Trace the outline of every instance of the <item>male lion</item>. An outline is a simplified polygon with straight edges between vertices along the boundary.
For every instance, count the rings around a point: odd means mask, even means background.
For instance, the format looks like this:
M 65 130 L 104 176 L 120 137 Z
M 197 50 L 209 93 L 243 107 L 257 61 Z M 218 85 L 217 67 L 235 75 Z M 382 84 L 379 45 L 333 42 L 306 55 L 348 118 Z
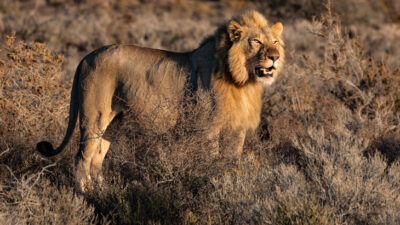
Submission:
M 221 26 L 214 34 L 203 41 L 200 47 L 190 52 L 180 53 L 144 48 L 132 45 L 116 45 L 106 46 L 96 50 L 88 55 L 80 62 L 75 75 L 71 93 L 70 112 L 68 127 L 66 134 L 60 146 L 56 149 L 48 142 L 41 142 L 37 144 L 37 150 L 45 156 L 52 156 L 61 152 L 70 140 L 79 114 L 80 124 L 80 147 L 77 157 L 77 180 L 83 189 L 92 176 L 99 181 L 103 179 L 100 172 L 102 163 L 111 143 L 102 137 L 108 126 L 116 115 L 129 108 L 133 108 L 137 113 L 137 118 L 152 117 L 155 125 L 163 129 L 174 125 L 177 117 L 177 105 L 185 92 L 185 87 L 190 86 L 192 91 L 197 89 L 210 90 L 216 94 L 216 121 L 224 121 L 216 126 L 209 138 L 217 137 L 222 129 L 229 129 L 235 131 L 237 143 L 234 151 L 236 155 L 240 155 L 247 130 L 253 130 L 258 126 L 260 119 L 263 87 L 273 83 L 282 67 L 284 56 L 283 43 L 281 39 L 282 23 L 277 23 L 270 27 L 266 19 L 259 13 L 255 11 L 248 11 L 240 16 L 231 20 L 226 24 Z

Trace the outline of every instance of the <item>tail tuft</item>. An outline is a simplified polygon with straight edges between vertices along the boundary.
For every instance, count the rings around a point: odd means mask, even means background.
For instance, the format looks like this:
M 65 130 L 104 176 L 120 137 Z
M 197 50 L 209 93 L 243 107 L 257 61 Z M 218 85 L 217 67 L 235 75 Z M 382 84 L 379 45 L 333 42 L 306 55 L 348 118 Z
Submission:
M 44 156 L 49 157 L 54 155 L 57 154 L 53 147 L 51 143 L 44 141 L 40 142 L 39 142 L 36 147 L 39 152 Z

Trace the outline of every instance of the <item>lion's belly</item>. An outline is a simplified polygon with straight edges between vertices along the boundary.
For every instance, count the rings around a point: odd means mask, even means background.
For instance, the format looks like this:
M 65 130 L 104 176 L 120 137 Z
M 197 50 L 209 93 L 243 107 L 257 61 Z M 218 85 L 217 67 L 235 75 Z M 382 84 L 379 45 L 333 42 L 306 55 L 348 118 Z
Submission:
M 140 127 L 146 130 L 157 133 L 164 133 L 169 129 L 175 125 L 179 114 L 179 104 L 183 98 L 186 80 L 186 72 L 170 62 L 166 62 L 155 66 L 145 72 L 138 72 L 134 74 L 134 79 L 129 82 L 124 82 L 125 89 L 123 88 L 127 94 L 128 105 L 133 112 L 136 119 Z
M 145 92 L 138 93 L 133 104 L 130 107 L 134 114 L 135 118 L 142 129 L 155 133 L 165 133 L 169 129 L 175 125 L 179 114 L 178 110 L 179 98 L 178 96 L 173 97 L 154 92 L 145 91 Z

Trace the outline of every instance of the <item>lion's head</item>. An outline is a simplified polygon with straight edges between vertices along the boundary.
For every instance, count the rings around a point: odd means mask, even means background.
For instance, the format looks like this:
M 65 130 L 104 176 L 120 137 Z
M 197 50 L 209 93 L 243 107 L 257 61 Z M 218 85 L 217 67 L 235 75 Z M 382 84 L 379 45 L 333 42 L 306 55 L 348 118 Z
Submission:
M 284 51 L 283 46 L 284 44 L 281 38 L 283 27 L 279 22 L 270 27 L 266 19 L 259 13 L 255 11 L 249 11 L 232 20 L 227 24 L 226 31 L 228 34 L 227 39 L 231 42 L 231 46 L 227 54 L 228 68 L 234 82 L 239 85 L 243 85 L 247 82 L 259 82 L 265 85 L 269 85 L 273 83 L 281 69 L 284 59 Z

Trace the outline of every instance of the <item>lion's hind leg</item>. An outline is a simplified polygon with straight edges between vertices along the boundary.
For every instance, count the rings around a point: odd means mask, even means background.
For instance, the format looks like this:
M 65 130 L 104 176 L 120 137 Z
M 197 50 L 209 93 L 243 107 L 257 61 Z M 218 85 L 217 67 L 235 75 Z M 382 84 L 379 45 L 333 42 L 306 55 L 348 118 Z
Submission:
M 100 183 L 102 182 L 101 169 L 103 160 L 107 152 L 110 145 L 110 142 L 104 139 L 103 136 L 108 126 L 117 113 L 110 110 L 107 113 L 103 111 L 101 114 L 101 112 L 93 113 L 92 111 L 91 117 L 87 117 L 83 112 L 82 114 L 81 127 L 81 139 L 80 148 L 77 157 L 77 161 L 76 176 L 79 188 L 83 191 L 85 191 L 86 187 L 91 184 L 93 178 Z
M 102 164 L 106 154 L 110 146 L 111 142 L 103 138 L 101 138 L 100 146 L 97 150 L 92 158 L 90 170 L 91 177 L 94 178 L 101 187 L 103 184 L 103 180 L 104 180 L 102 172 Z
M 91 184 L 92 179 L 90 173 L 91 162 L 94 155 L 97 150 L 100 146 L 101 141 L 101 137 L 93 137 L 85 135 L 81 135 L 81 139 L 80 148 L 76 158 L 77 158 L 76 173 L 76 179 L 78 187 L 84 193 Z

